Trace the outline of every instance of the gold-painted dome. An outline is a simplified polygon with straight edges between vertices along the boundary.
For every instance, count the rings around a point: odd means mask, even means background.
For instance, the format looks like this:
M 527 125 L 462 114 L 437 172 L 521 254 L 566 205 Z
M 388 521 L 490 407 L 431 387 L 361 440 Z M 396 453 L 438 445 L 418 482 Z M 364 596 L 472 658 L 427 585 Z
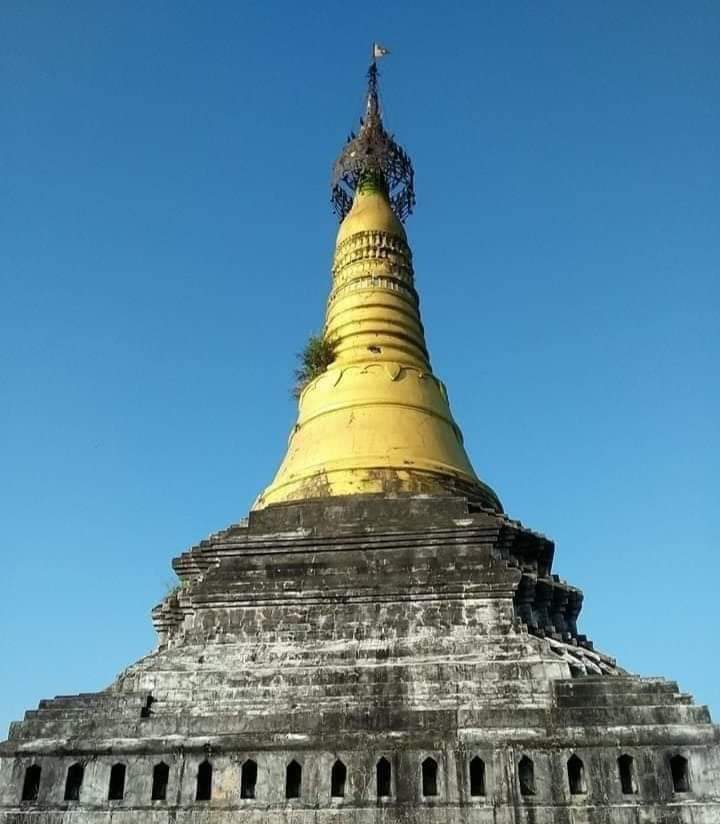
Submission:
M 451 415 L 445 386 L 431 371 L 421 320 L 410 251 L 401 219 L 411 211 L 414 200 L 412 164 L 407 156 L 384 131 L 379 111 L 376 70 L 371 68 L 366 116 L 357 137 L 352 136 L 336 166 L 333 200 L 342 220 L 337 237 L 323 337 L 332 349 L 332 363 L 304 387 L 299 398 L 299 416 L 290 436 L 287 453 L 272 483 L 258 497 L 254 509 L 277 503 L 348 494 L 464 494 L 482 505 L 501 511 L 501 504 L 491 489 L 477 478 L 465 451 L 461 432 Z

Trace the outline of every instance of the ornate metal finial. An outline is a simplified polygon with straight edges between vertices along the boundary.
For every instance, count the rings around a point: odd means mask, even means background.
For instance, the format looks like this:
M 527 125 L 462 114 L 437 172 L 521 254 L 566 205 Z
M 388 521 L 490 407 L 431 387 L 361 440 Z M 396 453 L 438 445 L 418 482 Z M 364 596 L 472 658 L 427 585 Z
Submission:
M 335 212 L 341 221 L 351 209 L 354 194 L 361 180 L 370 177 L 380 180 L 386 188 L 393 209 L 400 220 L 404 221 L 412 212 L 415 202 L 413 166 L 408 155 L 384 129 L 380 110 L 378 90 L 378 69 L 374 58 L 378 55 L 376 50 L 368 72 L 368 86 L 365 111 L 358 134 L 351 133 L 345 146 L 335 164 L 333 172 L 331 201 Z

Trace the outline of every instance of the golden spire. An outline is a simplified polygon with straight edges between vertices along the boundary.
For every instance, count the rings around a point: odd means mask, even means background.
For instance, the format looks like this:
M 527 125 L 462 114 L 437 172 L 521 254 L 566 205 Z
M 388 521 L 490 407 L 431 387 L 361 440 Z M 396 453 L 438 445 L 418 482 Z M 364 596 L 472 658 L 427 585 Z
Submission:
M 370 69 L 365 115 L 357 136 L 352 134 L 334 169 L 333 202 L 341 221 L 337 239 L 323 337 L 332 349 L 333 362 L 303 388 L 299 398 L 299 417 L 289 439 L 288 451 L 274 480 L 256 500 L 255 509 L 271 504 L 330 496 L 370 493 L 390 495 L 463 493 L 479 504 L 500 510 L 502 506 L 492 490 L 478 479 L 465 452 L 461 432 L 451 416 L 445 385 L 432 374 L 415 290 L 411 252 L 401 220 L 411 212 L 414 204 L 413 171 L 409 158 L 383 128 L 377 92 L 377 70 L 374 62 Z

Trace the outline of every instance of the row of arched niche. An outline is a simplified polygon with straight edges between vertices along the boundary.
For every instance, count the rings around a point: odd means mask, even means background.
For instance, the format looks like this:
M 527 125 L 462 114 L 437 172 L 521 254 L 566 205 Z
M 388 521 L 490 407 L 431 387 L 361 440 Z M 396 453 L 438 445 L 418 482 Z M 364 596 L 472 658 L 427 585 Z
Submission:
M 584 762 L 574 753 L 568 760 L 566 766 L 568 785 L 571 795 L 587 794 L 587 780 Z M 638 791 L 633 757 L 624 753 L 617 760 L 617 775 L 623 795 L 635 795 Z M 536 795 L 535 769 L 533 760 L 524 754 L 517 763 L 517 775 L 520 794 L 524 796 Z M 432 798 L 439 795 L 438 764 L 434 758 L 428 757 L 421 762 L 422 796 Z M 681 793 L 690 791 L 687 759 L 680 754 L 670 758 L 670 771 L 674 792 Z M 212 797 L 212 762 L 206 759 L 197 766 L 195 801 L 209 801 Z M 469 761 L 469 788 L 471 797 L 486 796 L 485 765 L 481 757 L 475 756 Z M 21 799 L 24 803 L 37 801 L 40 790 L 42 774 L 40 765 L 32 764 L 26 768 Z M 256 797 L 258 770 L 256 761 L 249 759 L 242 763 L 240 793 L 241 799 L 252 799 Z M 162 761 L 154 766 L 151 793 L 151 801 L 167 801 L 170 767 Z M 84 777 L 84 765 L 78 761 L 67 770 L 64 797 L 65 801 L 79 801 Z M 376 764 L 376 795 L 379 799 L 392 797 L 392 764 L 383 756 Z M 285 799 L 298 799 L 302 797 L 302 765 L 293 759 L 286 766 Z M 109 801 L 120 801 L 124 799 L 126 780 L 126 764 L 116 763 L 111 768 L 107 797 Z M 333 764 L 330 775 L 330 793 L 332 798 L 344 798 L 346 790 L 347 766 L 339 759 Z

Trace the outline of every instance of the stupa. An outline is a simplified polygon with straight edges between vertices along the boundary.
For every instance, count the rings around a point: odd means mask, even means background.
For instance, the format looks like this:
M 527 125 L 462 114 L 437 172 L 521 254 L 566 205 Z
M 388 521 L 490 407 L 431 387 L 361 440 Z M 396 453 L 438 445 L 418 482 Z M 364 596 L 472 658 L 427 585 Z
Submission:
M 673 681 L 631 675 L 577 630 L 583 594 L 553 572 L 554 543 L 506 515 L 495 492 L 478 478 L 468 457 L 443 384 L 430 368 L 404 222 L 415 203 L 412 161 L 384 128 L 378 94 L 378 72 L 373 61 L 361 127 L 349 140 L 335 166 L 332 199 L 340 221 L 320 357 L 309 366 L 285 460 L 246 518 L 216 533 L 172 561 L 181 585 L 152 611 L 159 645 L 101 692 L 49 698 L 10 727 L 9 739 L 0 745 L 0 822 L 7 824 L 231 824 L 318 824 L 335 821 L 434 824 L 718 824 L 720 820 L 720 728 Z

